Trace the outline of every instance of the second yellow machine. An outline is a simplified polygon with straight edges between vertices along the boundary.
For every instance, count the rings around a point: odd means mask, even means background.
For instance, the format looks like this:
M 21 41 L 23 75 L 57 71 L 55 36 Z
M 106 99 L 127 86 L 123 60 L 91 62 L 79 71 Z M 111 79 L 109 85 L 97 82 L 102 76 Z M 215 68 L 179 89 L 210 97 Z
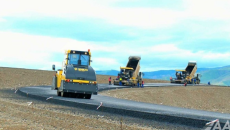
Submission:
M 98 90 L 98 85 L 96 79 L 96 74 L 94 69 L 90 66 L 91 58 L 91 54 L 90 50 L 86 51 L 69 50 L 64 54 L 66 54 L 66 58 L 63 62 L 62 69 L 57 70 L 55 76 L 53 77 L 53 81 L 51 89 L 53 90 L 57 90 L 57 94 L 58 96 L 67 97 L 67 96 L 74 97 L 90 99 L 92 94 L 97 94 Z M 54 71 L 55 69 L 55 65 L 53 65 L 52 67 Z

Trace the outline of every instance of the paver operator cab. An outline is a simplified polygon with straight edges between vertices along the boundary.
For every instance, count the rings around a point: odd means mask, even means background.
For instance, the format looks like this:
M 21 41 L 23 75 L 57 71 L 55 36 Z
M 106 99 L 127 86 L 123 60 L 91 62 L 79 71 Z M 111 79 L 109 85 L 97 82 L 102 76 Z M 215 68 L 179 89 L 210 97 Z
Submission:
M 74 97 L 90 99 L 92 94 L 97 94 L 98 90 L 98 83 L 97 85 L 95 70 L 90 66 L 91 58 L 91 54 L 90 50 L 86 51 L 68 50 L 65 52 L 66 58 L 63 62 L 62 69 L 57 70 L 56 73 L 53 78 L 53 81 L 51 89 L 53 90 L 57 90 L 57 94 L 58 96 L 67 97 L 67 96 Z M 54 71 L 55 69 L 55 65 L 53 65 L 52 67 Z

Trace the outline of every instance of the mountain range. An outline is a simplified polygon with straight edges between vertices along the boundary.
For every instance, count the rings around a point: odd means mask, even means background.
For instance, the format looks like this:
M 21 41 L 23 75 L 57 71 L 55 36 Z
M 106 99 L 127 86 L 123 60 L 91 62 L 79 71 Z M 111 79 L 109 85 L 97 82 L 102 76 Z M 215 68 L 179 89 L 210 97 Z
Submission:
M 209 81 L 214 85 L 219 85 L 230 86 L 230 66 L 223 66 L 225 67 L 207 68 L 198 68 L 196 72 L 201 74 L 200 80 L 201 78 L 201 83 L 207 84 Z M 171 76 L 172 77 L 175 78 L 175 70 L 160 70 L 158 71 L 144 72 L 143 71 L 144 75 L 143 77 L 147 79 L 154 79 L 169 80 Z M 107 75 L 109 75 L 118 76 L 116 75 L 120 72 L 116 70 L 107 70 L 99 71 L 101 70 L 97 71 L 96 70 L 96 74 Z

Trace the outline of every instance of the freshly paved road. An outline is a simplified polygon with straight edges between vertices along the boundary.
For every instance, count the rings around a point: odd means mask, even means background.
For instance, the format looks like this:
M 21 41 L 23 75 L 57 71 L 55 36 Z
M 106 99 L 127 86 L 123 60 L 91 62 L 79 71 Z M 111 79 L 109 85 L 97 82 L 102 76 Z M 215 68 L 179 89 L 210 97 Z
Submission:
M 55 99 L 61 101 L 74 103 L 81 104 L 86 104 L 94 106 L 98 106 L 102 101 L 103 103 L 103 107 L 106 108 L 112 108 L 117 110 L 121 110 L 127 111 L 123 113 L 127 113 L 128 110 L 129 111 L 140 113 L 146 113 L 150 116 L 162 115 L 165 117 L 159 117 L 157 118 L 162 118 L 162 120 L 170 122 L 178 122 L 174 120 L 181 120 L 182 124 L 188 124 L 189 121 L 184 122 L 182 121 L 187 119 L 192 120 L 193 123 L 190 122 L 191 125 L 200 127 L 205 124 L 204 123 L 215 119 L 219 119 L 223 124 L 227 121 L 225 120 L 230 120 L 230 114 L 226 114 L 214 112 L 204 111 L 200 110 L 190 109 L 160 105 L 140 102 L 132 101 L 131 100 L 119 99 L 111 97 L 99 95 L 92 95 L 92 99 L 80 99 L 76 98 L 60 97 L 56 95 L 56 90 L 51 90 L 51 86 L 35 86 L 31 87 L 25 87 L 18 89 L 23 93 L 31 95 L 35 95 L 39 97 L 47 98 L 52 96 L 54 100 Z M 123 86 L 117 86 L 105 84 L 99 84 L 99 91 L 103 91 L 104 90 L 120 88 L 125 87 Z M 174 86 L 178 86 L 178 84 L 162 83 L 150 83 L 152 84 L 147 84 L 144 86 L 153 87 Z M 167 120 L 166 117 L 173 117 L 173 119 Z M 203 122 L 199 124 L 198 122 Z

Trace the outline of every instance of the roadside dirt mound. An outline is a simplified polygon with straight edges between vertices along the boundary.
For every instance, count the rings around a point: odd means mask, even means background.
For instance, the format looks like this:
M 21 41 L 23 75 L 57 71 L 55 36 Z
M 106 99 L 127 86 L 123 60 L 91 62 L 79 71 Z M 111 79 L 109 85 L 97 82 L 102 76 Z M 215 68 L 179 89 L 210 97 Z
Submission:
M 30 86 L 47 85 L 51 85 L 52 83 L 52 79 L 54 75 L 57 72 L 53 71 L 49 71 L 39 70 L 28 69 L 14 68 L 0 67 L 0 86 L 1 88 L 12 87 L 17 87 Z M 104 83 L 108 83 L 108 79 L 110 76 L 106 75 L 97 75 L 97 80 L 99 84 Z M 148 79 L 144 79 L 145 83 L 165 82 L 169 82 L 168 81 L 158 80 Z M 111 76 L 112 80 L 116 78 L 116 76 Z
M 108 79 L 110 76 L 108 75 L 97 75 L 97 79 L 98 83 L 108 83 Z M 144 83 L 169 83 L 169 81 L 163 80 L 149 79 L 144 79 Z M 116 79 L 116 76 L 112 76 L 111 75 L 112 82 L 113 84 L 113 80 Z
M 230 97 L 229 90 L 230 92 L 230 87 L 206 86 L 188 86 L 186 87 L 156 87 L 152 88 L 148 87 L 142 88 L 122 89 L 112 90 L 100 92 L 101 96 L 102 95 L 110 96 L 123 99 L 133 100 L 141 102 L 145 102 L 149 103 L 166 105 L 180 107 L 187 108 L 204 110 L 208 111 L 212 111 L 224 113 L 230 113 L 230 106 L 229 101 Z
M 171 129 L 184 129 L 188 128 L 184 126 L 179 126 L 171 124 L 155 122 L 153 121 L 143 121 L 143 119 L 136 119 L 128 117 L 115 115 L 111 113 L 103 113 L 96 111 L 91 111 L 83 109 L 64 106 L 60 105 L 52 104 L 47 101 L 39 101 L 35 99 L 29 98 L 15 94 L 15 90 L 11 88 L 27 86 L 47 85 L 51 85 L 53 75 L 56 73 L 52 71 L 33 70 L 27 69 L 10 68 L 0 67 L 0 103 L 1 101 L 0 110 L 0 129 L 20 130 L 31 129 L 39 130 L 44 129 L 54 130 L 59 129 L 79 129 L 83 130 L 88 129 L 99 129 L 97 130 L 106 129 L 130 129 L 134 130 Z M 108 76 L 97 75 L 98 83 L 108 83 Z M 34 105 L 28 106 L 28 102 L 33 102 Z M 122 128 L 120 122 L 122 118 Z M 97 116 L 99 115 L 104 115 L 104 117 Z

